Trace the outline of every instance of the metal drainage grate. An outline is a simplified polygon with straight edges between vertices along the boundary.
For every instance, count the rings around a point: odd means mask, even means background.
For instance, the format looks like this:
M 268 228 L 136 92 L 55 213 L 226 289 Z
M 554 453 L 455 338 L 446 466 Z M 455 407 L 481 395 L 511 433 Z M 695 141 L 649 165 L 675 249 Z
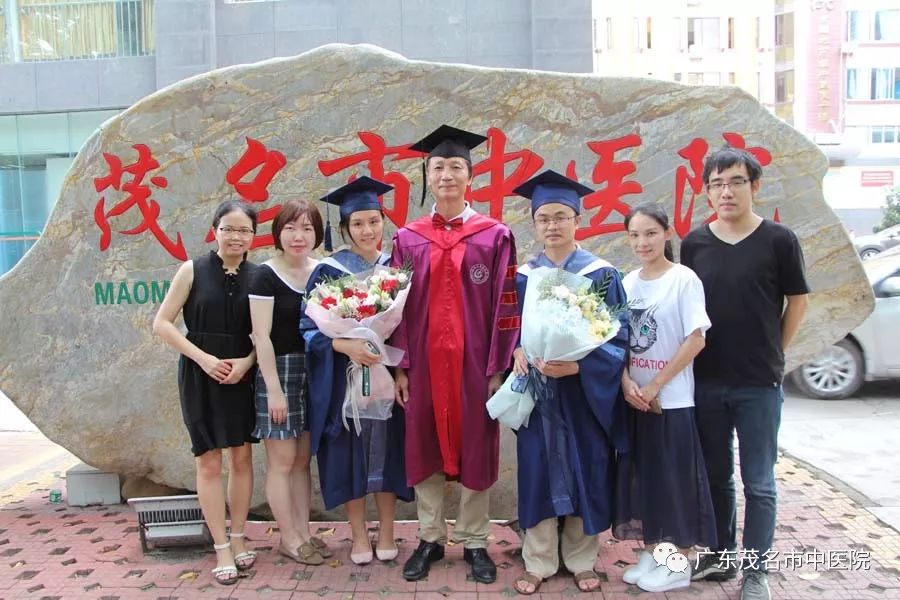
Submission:
M 197 495 L 172 496 L 128 499 L 128 503 L 137 513 L 142 548 L 145 553 L 152 547 L 192 545 L 211 543 L 211 537 L 204 521 Z

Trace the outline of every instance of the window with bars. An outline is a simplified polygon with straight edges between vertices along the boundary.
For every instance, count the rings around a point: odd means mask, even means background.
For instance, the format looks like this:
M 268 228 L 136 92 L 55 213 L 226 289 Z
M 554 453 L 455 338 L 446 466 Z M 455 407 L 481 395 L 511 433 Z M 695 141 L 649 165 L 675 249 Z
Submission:
M 6 0 L 0 7 L 0 62 L 20 62 L 150 55 L 154 53 L 154 0 Z

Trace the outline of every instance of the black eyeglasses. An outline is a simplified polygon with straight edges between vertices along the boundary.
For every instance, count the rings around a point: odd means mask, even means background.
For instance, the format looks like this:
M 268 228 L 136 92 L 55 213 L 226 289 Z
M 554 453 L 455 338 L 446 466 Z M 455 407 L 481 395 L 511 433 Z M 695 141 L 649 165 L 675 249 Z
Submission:
M 576 218 L 576 216 L 560 216 L 546 217 L 542 216 L 534 219 L 535 224 L 540 227 L 546 227 L 550 225 L 564 224 Z
M 726 186 L 733 191 L 743 186 L 749 182 L 749 179 L 742 177 L 731 178 L 728 182 L 718 181 L 707 184 L 708 191 L 718 193 L 723 192 Z
M 236 228 L 228 226 L 222 226 L 217 229 L 221 232 L 226 235 L 237 234 L 241 236 L 248 236 L 253 235 L 254 231 L 249 228 Z

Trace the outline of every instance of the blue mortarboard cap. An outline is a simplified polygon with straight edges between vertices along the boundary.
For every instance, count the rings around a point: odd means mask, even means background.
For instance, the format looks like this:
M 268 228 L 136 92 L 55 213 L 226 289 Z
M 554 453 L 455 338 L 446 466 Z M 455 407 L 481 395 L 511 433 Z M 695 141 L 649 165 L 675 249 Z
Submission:
M 392 190 L 392 186 L 366 176 L 362 176 L 324 196 L 320 200 L 339 207 L 341 219 L 345 219 L 354 212 L 364 210 L 382 210 L 378 197 Z
M 576 214 L 580 214 L 580 198 L 595 191 L 553 170 L 545 170 L 517 187 L 513 192 L 531 200 L 531 209 L 532 215 L 542 205 L 550 203 L 559 203 L 571 207 Z

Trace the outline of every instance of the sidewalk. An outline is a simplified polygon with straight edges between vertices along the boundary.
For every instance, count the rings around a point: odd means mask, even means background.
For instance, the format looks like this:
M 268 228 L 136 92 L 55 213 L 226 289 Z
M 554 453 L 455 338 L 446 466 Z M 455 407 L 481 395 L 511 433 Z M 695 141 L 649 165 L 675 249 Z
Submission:
M 478 599 L 518 597 L 511 585 L 522 567 L 519 538 L 511 529 L 495 525 L 489 550 L 499 565 L 497 583 L 488 586 L 468 579 L 461 547 L 448 547 L 447 558 L 435 564 L 427 580 L 413 583 L 402 580 L 402 564 L 415 547 L 416 523 L 403 523 L 396 526 L 401 552 L 396 562 L 358 567 L 349 562 L 349 529 L 345 524 L 317 523 L 318 534 L 336 550 L 335 558 L 321 567 L 303 567 L 271 553 L 278 540 L 273 523 L 258 522 L 247 525 L 252 547 L 262 552 L 255 568 L 235 586 L 223 587 L 212 581 L 209 571 L 215 564 L 212 549 L 160 550 L 146 556 L 141 553 L 135 516 L 127 505 L 79 509 L 47 502 L 50 488 L 65 489 L 64 469 L 35 476 L 0 492 L 0 600 L 68 598 L 106 599 L 221 598 L 254 599 L 342 598 L 355 600 L 392 598 L 413 599 L 443 598 Z M 846 494 L 789 457 L 781 457 L 778 468 L 780 506 L 775 548 L 779 552 L 770 577 L 773 598 L 790 600 L 817 599 L 900 599 L 900 534 L 879 521 Z M 621 582 L 622 571 L 635 561 L 635 543 L 614 541 L 604 534 L 597 570 L 603 580 L 601 593 L 580 594 L 568 574 L 560 574 L 545 583 L 536 597 L 617 599 L 656 598 L 723 599 L 739 597 L 738 582 L 696 584 L 681 592 L 651 595 Z

